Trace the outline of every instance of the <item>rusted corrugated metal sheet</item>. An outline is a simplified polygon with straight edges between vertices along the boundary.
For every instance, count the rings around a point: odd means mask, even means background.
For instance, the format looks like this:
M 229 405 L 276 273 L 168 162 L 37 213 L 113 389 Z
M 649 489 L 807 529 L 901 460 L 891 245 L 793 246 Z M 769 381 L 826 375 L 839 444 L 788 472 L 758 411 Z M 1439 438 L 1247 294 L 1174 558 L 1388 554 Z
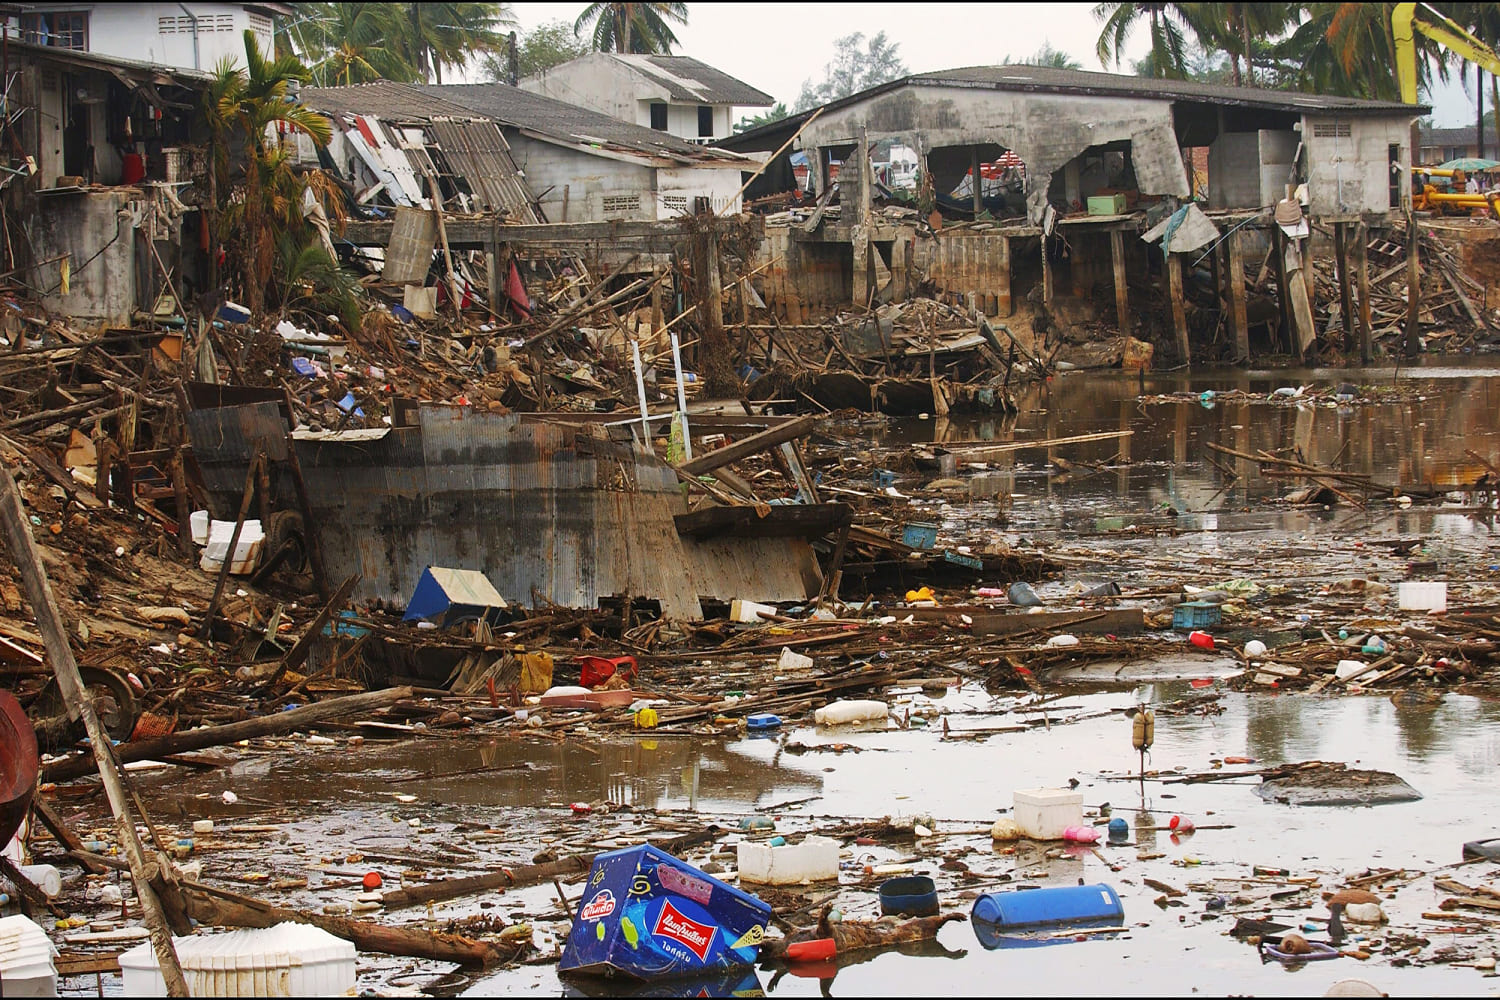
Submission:
M 434 118 L 427 127 L 452 171 L 465 177 L 479 203 L 476 208 L 485 211 L 505 210 L 509 222 L 536 224 L 544 221 L 535 208 L 532 197 L 515 164 L 508 144 L 497 125 L 488 121 L 460 121 Z
M 680 539 L 674 518 L 686 510 L 675 473 L 658 459 L 591 435 L 589 430 L 454 407 L 422 407 L 416 427 L 393 428 L 382 437 L 298 439 L 295 446 L 307 485 L 327 571 L 333 580 L 360 573 L 355 599 L 405 603 L 426 566 L 445 566 L 481 572 L 507 600 L 535 607 L 539 597 L 567 607 L 597 607 L 600 598 L 628 596 L 655 599 L 669 618 L 700 618 L 700 598 L 801 601 L 821 584 L 808 543 L 797 538 L 717 539 L 707 543 Z M 187 419 L 194 450 L 217 505 L 233 514 L 256 442 L 285 427 L 273 402 L 195 411 Z M 277 484 L 278 504 L 293 506 L 289 484 Z

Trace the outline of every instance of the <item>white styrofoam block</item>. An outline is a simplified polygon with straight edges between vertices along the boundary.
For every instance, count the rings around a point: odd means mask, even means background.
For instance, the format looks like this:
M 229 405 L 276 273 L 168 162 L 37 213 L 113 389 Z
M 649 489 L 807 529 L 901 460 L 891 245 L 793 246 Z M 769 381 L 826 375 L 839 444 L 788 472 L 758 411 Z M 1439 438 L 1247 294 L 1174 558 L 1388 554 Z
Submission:
M 1398 584 L 1398 604 L 1400 610 L 1445 612 L 1447 608 L 1447 583 L 1442 581 L 1429 582 L 1403 581 Z
M 353 996 L 356 989 L 355 966 L 356 950 L 353 944 L 312 925 L 287 922 L 270 928 L 174 938 L 174 945 L 191 995 L 229 997 L 314 996 Z M 119 956 L 124 996 L 167 997 L 153 947 L 149 940 Z
M 1083 820 L 1083 795 L 1068 789 L 1038 788 L 1014 791 L 1012 815 L 1025 837 L 1042 840 L 1061 840 L 1065 830 L 1069 826 L 1081 825 Z
M 839 842 L 830 838 L 810 834 L 801 844 L 774 846 L 742 840 L 737 846 L 737 865 L 741 881 L 762 884 L 783 885 L 837 879 L 839 874 Z
M 779 611 L 776 607 L 745 600 L 736 599 L 731 602 L 730 619 L 738 623 L 763 624 L 764 620 L 759 617 L 759 613 L 775 614 Z
M 191 511 L 190 518 L 190 529 L 193 543 L 200 546 L 206 545 L 209 539 L 210 521 L 210 513 L 206 510 Z
M 57 950 L 43 929 L 24 915 L 0 918 L 0 995 L 7 997 L 57 997 L 54 957 Z

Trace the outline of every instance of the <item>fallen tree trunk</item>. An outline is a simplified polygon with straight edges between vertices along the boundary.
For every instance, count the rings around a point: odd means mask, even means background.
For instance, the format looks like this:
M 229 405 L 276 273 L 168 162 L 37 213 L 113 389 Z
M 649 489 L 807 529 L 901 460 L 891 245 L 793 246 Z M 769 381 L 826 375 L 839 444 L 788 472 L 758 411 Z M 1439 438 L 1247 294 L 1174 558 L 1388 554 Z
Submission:
M 531 944 L 529 939 L 510 945 L 407 926 L 396 926 L 290 909 L 189 881 L 182 881 L 182 885 L 191 916 L 200 923 L 214 926 L 264 928 L 287 922 L 311 924 L 352 943 L 360 950 L 470 965 L 488 966 L 516 959 Z
M 241 740 L 281 734 L 338 716 L 383 708 L 415 694 L 411 687 L 399 687 L 338 698 L 227 725 L 189 730 L 151 740 L 119 745 L 115 753 L 122 764 L 145 759 L 156 759 L 176 754 L 231 744 Z M 52 782 L 69 781 L 92 771 L 92 760 L 86 756 L 74 756 L 43 768 L 42 780 Z
M 444 880 L 383 893 L 381 901 L 386 910 L 430 902 L 439 902 L 492 890 L 533 885 L 564 876 L 587 873 L 596 855 L 571 855 L 552 862 L 508 868 L 482 875 Z M 717 830 L 711 830 L 685 835 L 652 845 L 669 854 L 703 843 L 710 842 L 717 836 Z

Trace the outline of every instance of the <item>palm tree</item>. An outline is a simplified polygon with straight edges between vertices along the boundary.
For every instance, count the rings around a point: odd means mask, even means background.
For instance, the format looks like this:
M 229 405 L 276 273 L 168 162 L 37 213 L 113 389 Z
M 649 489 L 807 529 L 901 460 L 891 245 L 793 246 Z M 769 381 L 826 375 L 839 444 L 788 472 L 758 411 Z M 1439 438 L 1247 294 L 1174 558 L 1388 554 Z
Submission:
M 1105 22 L 1095 48 L 1101 63 L 1107 67 L 1111 63 L 1120 64 L 1127 39 L 1143 19 L 1149 23 L 1152 50 L 1140 64 L 1151 76 L 1185 80 L 1188 76 L 1188 34 L 1207 47 L 1211 47 L 1215 29 L 1206 8 L 1212 5 L 1197 3 L 1098 3 L 1094 9 L 1095 18 Z
M 395 28 L 389 4 L 355 3 L 319 3 L 308 5 L 309 25 L 298 34 L 314 80 L 332 85 L 347 85 L 385 79 L 409 82 L 418 79 L 417 71 L 389 40 L 401 35 Z
M 318 145 L 326 145 L 331 136 L 331 124 L 316 112 L 288 99 L 289 82 L 307 80 L 306 69 L 293 57 L 268 58 L 261 51 L 253 31 L 245 31 L 246 67 L 242 72 L 228 56 L 217 64 L 207 94 L 205 113 L 213 139 L 214 159 L 213 168 L 224 183 L 216 190 L 228 191 L 228 149 L 232 138 L 243 142 L 247 163 L 243 198 L 230 201 L 226 222 L 244 234 L 241 257 L 246 304 L 255 312 L 261 311 L 275 251 L 265 222 L 268 216 L 287 216 L 284 176 L 291 174 L 289 158 L 279 146 L 268 150 L 268 133 L 278 124 L 308 134 Z
M 1400 100 L 1395 70 L 1395 45 L 1391 25 L 1392 3 L 1323 2 L 1306 5 L 1305 21 L 1286 39 L 1276 46 L 1276 56 L 1293 70 L 1294 83 L 1300 90 L 1373 99 Z M 1427 88 L 1434 78 L 1447 80 L 1452 56 L 1421 35 L 1416 36 L 1419 88 Z
M 392 23 L 394 43 L 421 80 L 441 84 L 444 67 L 461 68 L 475 55 L 500 51 L 509 41 L 500 28 L 514 26 L 516 21 L 509 5 L 504 3 L 416 3 L 380 5 L 395 9 Z
M 591 24 L 592 48 L 598 51 L 645 54 L 668 54 L 679 43 L 669 22 L 686 26 L 689 12 L 685 3 L 591 3 L 580 15 L 574 25 L 575 35 L 582 37 L 587 26 Z
M 1015 59 L 1007 55 L 1001 64 L 1008 65 L 1027 65 L 1069 70 L 1083 70 L 1083 64 L 1065 52 L 1054 48 L 1049 41 L 1045 41 L 1033 56 L 1022 59 Z
M 1197 5 L 1203 10 L 1203 23 L 1211 29 L 1210 48 L 1219 47 L 1229 56 L 1234 86 L 1255 86 L 1254 57 L 1257 49 L 1266 46 L 1265 40 L 1278 37 L 1297 19 L 1302 5 L 1282 3 L 1209 3 Z M 1241 59 L 1245 68 L 1241 72 Z

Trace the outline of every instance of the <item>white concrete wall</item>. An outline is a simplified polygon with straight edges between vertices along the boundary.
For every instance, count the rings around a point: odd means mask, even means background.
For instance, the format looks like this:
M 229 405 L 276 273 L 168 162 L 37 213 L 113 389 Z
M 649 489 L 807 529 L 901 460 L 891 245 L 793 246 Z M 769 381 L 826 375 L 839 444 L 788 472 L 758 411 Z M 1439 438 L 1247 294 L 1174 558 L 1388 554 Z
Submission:
M 1175 143 L 1170 102 L 1130 98 L 1042 94 L 946 87 L 905 87 L 856 104 L 825 113 L 802 134 L 802 149 L 854 143 L 860 126 L 865 126 L 870 142 L 891 137 L 913 146 L 915 133 L 925 133 L 928 148 L 996 143 L 1017 153 L 1028 165 L 1028 215 L 1034 223 L 1041 220 L 1051 175 L 1088 147 L 1122 139 L 1132 140 L 1132 161 L 1142 193 L 1189 197 L 1187 172 Z
M 220 3 L 97 3 L 93 4 L 41 4 L 32 6 L 38 11 L 86 9 L 89 13 L 88 47 L 91 52 L 180 68 L 210 70 L 226 55 L 243 67 L 244 63 L 243 31 L 252 27 L 250 13 L 242 4 Z M 262 50 L 271 51 L 272 37 L 269 20 L 256 19 Z M 187 12 L 198 18 L 197 53 L 195 61 L 193 30 Z
M 1410 150 L 1409 146 L 1411 118 L 1405 116 L 1390 118 L 1338 118 L 1304 115 L 1302 136 L 1306 147 L 1310 209 L 1313 215 L 1389 211 L 1389 146 L 1399 146 L 1403 192 L 1409 191 Z
M 512 155 L 530 190 L 537 195 L 548 220 L 552 222 L 602 221 L 615 219 L 654 220 L 657 216 L 650 167 L 593 155 L 524 136 L 507 129 L 506 136 L 511 145 Z M 563 212 L 565 185 L 567 189 L 567 214 Z
M 604 53 L 592 53 L 519 81 L 520 89 L 585 108 L 647 128 L 651 127 L 650 106 L 655 103 L 668 104 L 668 134 L 691 140 L 698 140 L 698 103 L 673 101 L 663 87 Z M 728 137 L 732 129 L 733 107 L 726 105 L 714 105 L 714 138 Z
M 603 53 L 591 53 L 519 81 L 520 89 L 598 112 L 622 120 L 649 127 L 649 110 L 643 120 L 641 101 L 665 101 L 665 91 L 651 85 L 627 66 Z
M 656 199 L 658 205 L 657 218 L 665 219 L 692 212 L 695 197 L 711 197 L 713 210 L 719 212 L 738 212 L 741 200 L 736 196 L 742 184 L 742 171 L 738 168 L 679 167 L 675 168 L 657 168 L 656 173 L 657 186 Z

